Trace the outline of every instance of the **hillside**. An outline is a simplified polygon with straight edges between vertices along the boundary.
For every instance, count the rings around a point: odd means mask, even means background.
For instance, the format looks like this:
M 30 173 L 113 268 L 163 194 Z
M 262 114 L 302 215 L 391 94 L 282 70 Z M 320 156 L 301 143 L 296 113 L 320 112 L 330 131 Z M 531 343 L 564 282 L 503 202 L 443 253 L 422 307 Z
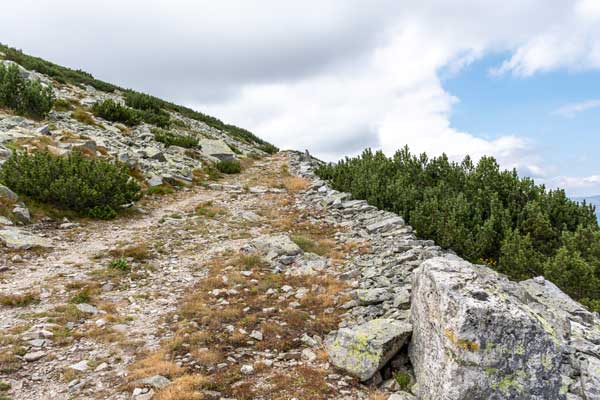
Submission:
M 488 265 L 464 261 L 444 242 L 443 247 L 407 224 L 411 209 L 402 217 L 384 204 L 342 188 L 334 171 L 345 163 L 328 166 L 306 153 L 279 151 L 250 132 L 189 109 L 102 82 L 81 71 L 73 71 L 2 46 L 0 73 L 0 317 L 0 400 L 80 399 L 191 400 L 267 399 L 328 400 L 406 400 L 521 399 L 600 400 L 600 315 L 570 298 L 554 283 L 537 274 L 513 282 Z M 570 211 L 566 217 L 589 223 L 589 209 L 579 208 L 558 194 L 551 198 Z M 420 193 L 407 181 L 373 191 L 400 198 Z M 374 172 L 391 174 L 391 169 L 367 168 L 362 178 L 347 181 L 372 187 Z M 429 208 L 432 223 L 451 214 L 433 214 Z M 421 190 L 436 180 L 418 182 Z M 526 186 L 545 199 L 531 183 Z

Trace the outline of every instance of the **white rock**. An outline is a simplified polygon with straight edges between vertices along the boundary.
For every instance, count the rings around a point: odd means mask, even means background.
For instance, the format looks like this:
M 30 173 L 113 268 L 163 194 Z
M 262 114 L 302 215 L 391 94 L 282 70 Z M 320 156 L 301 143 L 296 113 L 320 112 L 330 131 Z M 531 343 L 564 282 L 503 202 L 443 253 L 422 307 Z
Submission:
M 240 370 L 241 373 L 245 375 L 249 375 L 254 373 L 254 369 L 252 365 L 243 365 Z

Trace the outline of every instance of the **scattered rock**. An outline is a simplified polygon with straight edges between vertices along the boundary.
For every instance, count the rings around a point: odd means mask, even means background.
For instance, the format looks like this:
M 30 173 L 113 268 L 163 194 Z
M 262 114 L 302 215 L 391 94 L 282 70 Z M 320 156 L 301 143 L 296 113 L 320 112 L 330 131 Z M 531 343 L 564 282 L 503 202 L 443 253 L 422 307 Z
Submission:
M 365 305 L 378 304 L 390 299 L 394 296 L 387 288 L 375 288 L 373 289 L 360 289 L 355 291 L 354 294 L 360 305 Z
M 240 372 L 244 375 L 249 375 L 254 373 L 254 367 L 250 365 L 243 365 L 240 370 Z
M 46 355 L 46 353 L 42 351 L 34 351 L 36 352 L 32 352 L 26 353 L 23 357 L 23 359 L 28 362 L 33 362 L 38 360 L 42 358 Z
M 145 378 L 135 381 L 134 384 L 138 386 L 148 386 L 157 389 L 163 389 L 169 385 L 171 381 L 167 378 L 163 376 L 159 375 L 155 375 L 150 377 Z
M 76 307 L 79 311 L 90 314 L 96 314 L 100 311 L 97 308 L 92 305 L 85 303 L 80 303 L 82 304 L 77 304 Z
M 259 331 L 254 330 L 254 331 L 251 332 L 249 336 L 254 339 L 260 341 L 264 340 L 263 339 L 263 334 Z
M 269 258 L 273 258 L 279 256 L 294 256 L 303 253 L 299 246 L 294 243 L 287 235 L 276 235 L 274 236 L 262 236 L 252 241 L 251 244 L 259 251 L 264 254 Z
M 70 369 L 81 372 L 86 372 L 89 368 L 88 362 L 87 360 L 83 360 L 75 364 L 69 366 Z

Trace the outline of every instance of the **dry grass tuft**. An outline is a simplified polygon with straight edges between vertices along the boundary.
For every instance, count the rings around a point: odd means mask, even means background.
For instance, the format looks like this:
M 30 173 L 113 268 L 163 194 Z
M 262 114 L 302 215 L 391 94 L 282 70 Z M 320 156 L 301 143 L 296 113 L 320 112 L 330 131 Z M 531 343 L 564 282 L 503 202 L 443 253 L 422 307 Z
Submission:
M 201 391 L 207 384 L 208 380 L 205 376 L 199 375 L 186 375 L 176 379 L 166 388 L 158 393 L 154 398 L 157 400 L 203 400 L 205 397 Z
M 83 108 L 77 108 L 72 112 L 71 117 L 76 120 L 82 123 L 95 126 L 97 124 L 93 116 Z
M 123 247 L 110 250 L 109 254 L 115 258 L 132 258 L 137 261 L 144 261 L 152 258 L 152 254 L 146 243 L 140 243 L 132 245 Z
M 170 361 L 166 350 L 162 349 L 155 352 L 131 366 L 129 370 L 130 371 L 129 376 L 130 381 L 134 381 L 143 378 L 155 375 L 161 375 L 171 379 L 181 375 L 184 371 L 183 369 L 177 366 L 174 362 Z
M 287 190 L 291 192 L 297 192 L 302 191 L 307 189 L 310 185 L 309 181 L 303 178 L 299 177 L 289 177 L 284 179 L 284 185 Z
M 20 294 L 0 295 L 0 304 L 5 306 L 12 307 L 24 307 L 33 304 L 37 304 L 40 300 L 39 293 L 30 291 Z

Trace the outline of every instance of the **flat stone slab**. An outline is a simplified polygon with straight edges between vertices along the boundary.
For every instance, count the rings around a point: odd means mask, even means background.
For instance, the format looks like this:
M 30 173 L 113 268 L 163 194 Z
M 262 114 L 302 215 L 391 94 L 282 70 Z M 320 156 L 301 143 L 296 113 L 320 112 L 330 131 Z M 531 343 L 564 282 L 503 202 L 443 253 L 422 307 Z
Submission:
M 387 218 L 381 221 L 368 225 L 365 229 L 370 233 L 378 231 L 385 231 L 396 225 L 404 225 L 404 221 L 402 217 L 397 216 L 393 217 Z
M 406 343 L 412 332 L 412 325 L 408 322 L 389 319 L 374 319 L 364 324 L 349 328 L 343 328 L 329 335 L 325 341 L 325 346 L 330 361 L 334 366 L 363 381 L 368 380 L 394 356 Z
M 0 230 L 0 241 L 8 248 L 20 250 L 28 250 L 34 248 L 53 248 L 50 240 L 37 236 L 33 234 L 14 227 L 5 227 Z

